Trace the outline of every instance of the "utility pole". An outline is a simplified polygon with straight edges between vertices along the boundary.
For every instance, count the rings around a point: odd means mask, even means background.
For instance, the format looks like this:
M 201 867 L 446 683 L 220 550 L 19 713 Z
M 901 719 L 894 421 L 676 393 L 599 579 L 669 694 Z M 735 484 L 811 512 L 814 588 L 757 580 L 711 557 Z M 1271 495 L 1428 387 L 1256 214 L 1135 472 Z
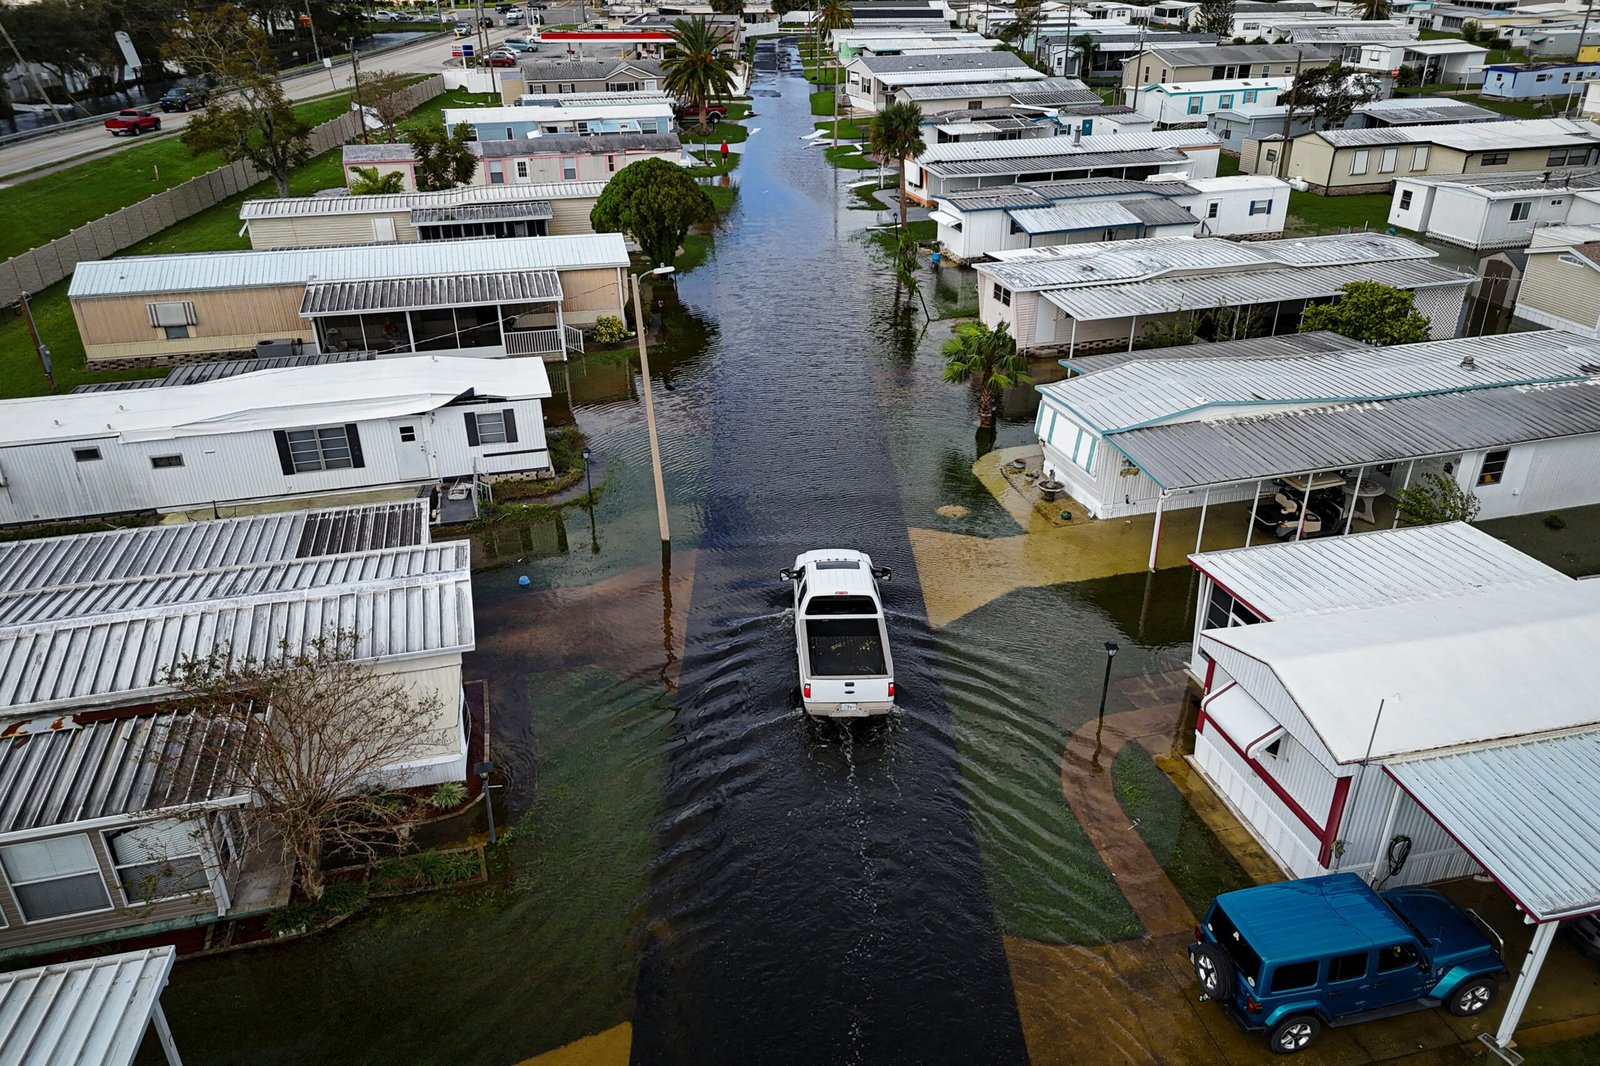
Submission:
M 359 76 L 359 60 L 356 49 L 356 39 L 353 35 L 350 39 L 350 53 L 351 57 L 354 101 L 357 107 L 358 121 L 362 144 L 368 143 L 368 136 L 366 118 L 366 108 L 361 99 L 361 90 Z
M 1280 180 L 1286 180 L 1290 149 L 1293 143 L 1291 133 L 1298 97 L 1298 85 L 1303 59 L 1303 48 L 1297 48 L 1297 56 L 1294 80 L 1291 85 L 1289 102 L 1287 106 L 1283 129 L 1284 142 L 1275 174 Z
M 19 295 L 19 306 L 30 333 L 43 370 L 53 394 L 56 390 L 56 383 L 53 373 L 53 365 L 49 350 L 40 337 L 29 303 L 30 294 L 23 290 Z

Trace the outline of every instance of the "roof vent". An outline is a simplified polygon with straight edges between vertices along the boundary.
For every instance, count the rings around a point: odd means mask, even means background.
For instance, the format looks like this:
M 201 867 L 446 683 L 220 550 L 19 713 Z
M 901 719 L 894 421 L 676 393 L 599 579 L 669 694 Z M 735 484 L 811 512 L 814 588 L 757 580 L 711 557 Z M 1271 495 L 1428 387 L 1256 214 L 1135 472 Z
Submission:
M 1472 355 L 1467 355 L 1460 362 L 1460 368 L 1469 371 L 1477 369 L 1477 365 L 1475 359 Z

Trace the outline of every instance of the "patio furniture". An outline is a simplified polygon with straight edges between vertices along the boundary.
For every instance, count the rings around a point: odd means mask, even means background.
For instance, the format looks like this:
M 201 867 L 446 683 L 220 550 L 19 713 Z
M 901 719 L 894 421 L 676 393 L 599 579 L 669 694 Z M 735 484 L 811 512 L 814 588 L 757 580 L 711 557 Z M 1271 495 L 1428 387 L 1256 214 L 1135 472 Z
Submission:
M 1386 494 L 1388 486 L 1374 478 L 1362 478 L 1353 490 L 1355 513 L 1353 518 L 1366 524 L 1376 524 L 1374 505 L 1376 499 Z

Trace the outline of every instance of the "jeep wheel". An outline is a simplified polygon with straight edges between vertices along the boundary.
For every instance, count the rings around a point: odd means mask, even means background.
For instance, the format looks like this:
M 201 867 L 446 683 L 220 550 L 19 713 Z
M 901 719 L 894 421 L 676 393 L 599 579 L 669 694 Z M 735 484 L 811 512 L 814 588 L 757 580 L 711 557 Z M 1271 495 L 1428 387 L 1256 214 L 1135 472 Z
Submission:
M 1210 1000 L 1220 1000 L 1226 998 L 1233 988 L 1233 962 L 1220 947 L 1214 944 L 1197 944 L 1191 953 L 1193 967 L 1202 992 Z
M 1284 1055 L 1297 1053 L 1311 1044 L 1320 1033 L 1321 1025 L 1317 1018 L 1311 1015 L 1294 1015 L 1283 1020 L 1273 1027 L 1268 1038 L 1269 1046 L 1274 1053 Z
M 1479 1014 L 1493 1002 L 1497 994 L 1497 983 L 1488 978 L 1481 978 L 1466 983 L 1456 990 L 1447 1003 L 1447 1008 L 1453 1015 L 1465 1017 Z

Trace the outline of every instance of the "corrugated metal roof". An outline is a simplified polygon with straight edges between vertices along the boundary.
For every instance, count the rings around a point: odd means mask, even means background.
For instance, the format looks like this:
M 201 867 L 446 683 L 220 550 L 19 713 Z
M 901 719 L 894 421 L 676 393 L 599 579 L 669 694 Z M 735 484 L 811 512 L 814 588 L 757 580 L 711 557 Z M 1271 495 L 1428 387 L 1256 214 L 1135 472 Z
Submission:
M 513 123 L 571 122 L 580 120 L 609 119 L 673 118 L 673 104 L 665 94 L 656 94 L 658 99 L 649 100 L 589 99 L 585 104 L 558 97 L 553 104 L 520 104 L 509 106 L 454 108 L 444 108 L 443 119 L 448 128 L 463 123 L 474 126 Z
M 182 386 L 266 370 L 313 365 L 326 365 L 340 363 L 370 361 L 375 357 L 370 353 L 358 352 L 325 352 L 295 357 L 265 357 L 222 360 L 204 363 L 184 364 L 174 368 L 158 383 L 164 386 Z
M 1333 25 L 1312 25 L 1280 24 L 1280 30 L 1289 40 L 1309 42 L 1394 44 L 1414 42 L 1418 36 L 1417 28 L 1395 23 L 1385 22 L 1376 24 L 1344 23 Z
M 1578 168 L 1555 168 L 1545 171 L 1528 171 L 1499 174 L 1490 174 L 1480 170 L 1462 174 L 1433 177 L 1406 177 L 1398 180 L 1429 186 L 1461 187 L 1477 190 L 1490 197 L 1497 195 L 1511 195 L 1533 191 L 1556 193 L 1568 191 L 1600 188 L 1600 167 L 1582 167 Z
M 629 259 L 621 233 L 558 236 L 257 250 L 126 257 L 78 263 L 69 286 L 71 299 L 292 285 L 300 283 L 474 274 L 511 270 L 555 270 L 629 266 Z
M 1175 149 L 1098 153 L 1086 152 L 1015 159 L 984 159 L 968 161 L 954 161 L 929 165 L 925 168 L 932 174 L 943 177 L 976 177 L 1033 174 L 1084 172 L 1100 169 L 1125 168 L 1184 162 L 1187 158 L 1181 151 Z M 1019 142 L 971 142 L 996 144 Z M 1053 144 L 1059 139 L 1042 139 Z
M 379 373 L 362 362 L 269 370 L 177 388 L 140 390 L 123 393 L 71 394 L 30 399 L 0 400 L 0 442 L 14 444 L 59 440 L 80 441 L 97 437 L 150 441 L 416 415 L 441 408 L 464 396 L 544 399 L 552 395 L 542 361 L 419 356 L 384 359 Z
M 1158 484 L 1172 490 L 1250 481 L 1308 471 L 1345 469 L 1600 432 L 1600 384 L 1588 381 L 1574 384 L 1496 389 L 1318 408 L 1289 413 L 1155 426 L 1115 435 L 1110 441 Z
M 1358 281 L 1371 281 L 1409 290 L 1471 283 L 1474 278 L 1424 261 L 1405 262 L 1376 262 L 1331 266 L 1272 265 L 1260 270 L 1222 272 L 1200 276 L 1149 278 L 1130 283 L 1050 289 L 1042 292 L 1045 299 L 1079 321 L 1100 321 L 1207 308 L 1252 306 L 1282 301 L 1324 298 L 1338 295 L 1343 285 Z
M 1051 206 L 1008 210 L 1007 216 L 1027 234 L 1041 234 L 1103 229 L 1138 225 L 1141 220 L 1117 201 L 1107 200 L 1090 203 L 1058 203 Z
M 0 738 L 0 836 L 34 829 L 232 799 L 245 800 L 245 786 L 228 776 L 228 749 L 250 742 L 241 717 L 168 712 L 87 721 Z
M 1007 51 L 983 51 L 935 52 L 918 52 L 913 55 L 883 56 L 860 55 L 846 66 L 858 65 L 878 77 L 911 73 L 949 74 L 969 71 L 1008 72 L 1026 72 L 1023 76 L 1033 79 L 1040 79 L 1046 76 L 1030 67 L 1019 57 Z
M 1086 136 L 1076 140 L 1063 136 L 1000 141 L 958 142 L 931 145 L 915 161 L 924 166 L 949 162 L 1002 159 L 1019 160 L 1035 157 L 1082 153 L 1118 153 L 1128 151 L 1216 147 L 1220 143 L 1215 134 L 1203 129 L 1187 129 L 1145 133 L 1141 132 Z
M 1600 341 L 1571 338 L 1573 345 L 1558 343 L 1567 336 L 1542 332 L 1421 343 L 1383 348 L 1361 345 L 1326 354 L 1246 361 L 1206 358 L 1204 346 L 1195 347 L 1195 358 L 1128 362 L 1114 369 L 1037 386 L 1040 393 L 1100 432 L 1117 435 L 1161 422 L 1249 414 L 1251 409 L 1278 413 L 1287 407 L 1383 401 L 1445 393 L 1505 390 L 1508 386 L 1588 380 L 1589 375 L 1579 367 L 1600 362 Z M 1467 354 L 1475 360 L 1471 368 L 1460 365 Z M 1456 277 L 1464 285 L 1470 278 Z
M 570 59 L 540 59 L 519 60 L 519 68 L 531 86 L 540 83 L 571 83 L 609 78 L 611 75 L 631 70 L 655 77 L 662 75 L 659 63 L 649 60 L 600 59 L 592 60 Z
M 1159 38 L 1153 36 L 1148 39 L 1146 52 L 1163 57 L 1171 67 L 1232 65 L 1245 63 L 1282 62 L 1294 63 L 1299 53 L 1294 47 L 1286 45 L 1223 45 L 1208 47 L 1186 47 L 1176 48 L 1164 47 Z
M 964 212 L 1020 207 L 1044 207 L 1052 203 L 1050 199 L 1022 186 L 1012 186 L 987 189 L 967 190 L 943 194 L 939 198 L 939 204 Z
M 0 543 L 0 587 L 11 593 L 63 585 L 117 581 L 250 564 L 269 564 L 310 557 L 428 545 L 427 500 L 419 499 L 401 502 L 276 513 Z
M 1364 346 L 1359 342 L 1330 331 L 1313 332 L 1205 343 L 1201 342 L 1186 345 L 1062 358 L 1059 363 L 1079 373 L 1095 373 L 1133 362 L 1146 362 L 1167 360 L 1216 359 L 1257 359 L 1293 357 L 1348 350 Z
M 404 278 L 312 283 L 306 286 L 299 313 L 304 316 L 370 311 L 474 306 L 492 304 L 559 301 L 564 294 L 556 271 L 520 271 L 425 278 Z
M 1101 97 L 1078 79 L 1060 77 L 1051 77 L 1025 82 L 1011 81 L 997 81 L 917 85 L 904 87 L 898 94 L 906 99 L 918 101 L 987 96 L 1012 96 L 1024 90 L 1033 95 L 1053 93 L 1069 95 L 1081 102 L 1101 102 Z
M 599 155 L 641 152 L 668 153 L 681 151 L 682 145 L 677 135 L 668 133 L 632 133 L 609 132 L 588 134 L 545 134 L 537 138 L 503 139 L 489 139 L 473 142 L 480 157 L 485 159 L 527 157 L 546 155 Z
M 165 945 L 131 952 L 47 965 L 0 974 L 0 1062 L 19 1066 L 132 1066 L 177 956 L 173 947 Z
M 1552 731 L 1594 727 L 1600 720 L 1592 695 L 1600 686 L 1600 657 L 1592 653 L 1600 641 L 1600 581 L 1567 581 L 1491 587 L 1444 598 L 1374 606 L 1204 632 L 1200 644 L 1225 669 L 1241 657 L 1267 666 L 1286 690 L 1335 762 L 1344 765 L 1380 760 L 1502 740 L 1531 739 Z M 1594 777 L 1581 780 L 1592 811 Z M 1565 849 L 1574 841 L 1560 835 L 1545 843 Z
M 1165 95 L 1184 95 L 1211 92 L 1241 91 L 1251 89 L 1287 89 L 1294 80 L 1289 77 L 1245 78 L 1201 80 L 1179 83 L 1161 83 L 1144 85 L 1139 88 L 1139 92 L 1159 92 Z
M 1514 743 L 1455 751 L 1387 764 L 1386 772 L 1488 872 L 1531 917 L 1542 922 L 1600 911 L 1600 816 L 1595 812 L 1595 782 L 1600 779 L 1600 729 L 1532 739 Z M 1563 649 L 1542 649 L 1540 663 L 1552 663 L 1552 653 Z
M 1530 119 L 1475 123 L 1353 129 L 1323 130 L 1307 136 L 1320 137 L 1335 148 L 1424 143 L 1436 144 L 1465 152 L 1540 148 L 1593 143 L 1600 139 L 1600 127 L 1591 122 L 1562 119 Z
M 1022 83 L 1023 88 L 1011 95 L 1017 103 L 1032 106 L 1063 107 L 1083 103 L 1096 103 L 1099 97 L 1091 90 L 1063 89 L 1043 89 L 1039 87 L 1042 83 Z
M 520 203 L 512 203 L 420 208 L 413 208 L 409 217 L 413 225 L 426 225 L 444 222 L 469 221 L 546 220 L 554 217 L 553 206 L 547 201 L 525 201 Z
M 1018 187 L 1031 190 L 1052 201 L 1089 197 L 1132 196 L 1147 194 L 1166 196 L 1180 196 L 1197 192 L 1201 189 L 1189 181 L 1155 181 L 1149 182 L 1127 179 L 1097 177 L 1064 181 L 1024 183 Z
M 1192 224 L 1199 220 L 1185 207 L 1158 196 L 1146 196 L 1119 201 L 1125 209 L 1146 226 L 1163 226 Z
M 240 208 L 240 220 L 249 221 L 261 218 L 388 213 L 491 203 L 545 202 L 560 199 L 597 198 L 604 188 L 604 182 L 473 185 L 437 192 L 417 192 L 390 194 L 295 197 L 246 201 Z
M 1487 587 L 1570 581 L 1568 576 L 1466 523 L 1452 522 L 1298 541 L 1286 541 L 1189 555 L 1190 562 L 1259 614 L 1271 620 L 1399 602 L 1451 596 Z

